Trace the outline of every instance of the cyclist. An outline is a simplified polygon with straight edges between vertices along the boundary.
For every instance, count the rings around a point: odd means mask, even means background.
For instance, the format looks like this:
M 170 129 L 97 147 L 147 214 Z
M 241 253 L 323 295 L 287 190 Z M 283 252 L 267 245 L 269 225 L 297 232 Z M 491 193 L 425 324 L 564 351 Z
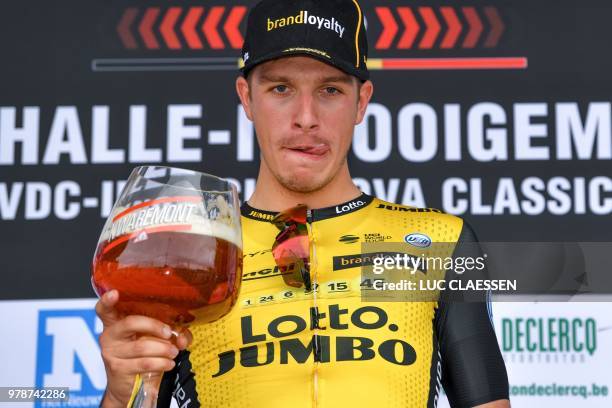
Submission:
M 364 302 L 360 294 L 373 286 L 361 277 L 361 265 L 372 264 L 374 255 L 361 252 L 361 243 L 377 241 L 423 245 L 432 242 L 462 243 L 476 240 L 469 226 L 459 218 L 431 209 L 418 209 L 385 202 L 360 192 L 351 179 L 347 159 L 354 128 L 362 120 L 374 89 L 367 70 L 367 43 L 362 10 L 356 0 L 263 0 L 250 11 L 243 51 L 244 66 L 235 86 L 248 118 L 253 121 L 262 154 L 255 192 L 241 208 L 244 248 L 243 278 L 239 302 L 228 315 L 213 323 L 193 327 L 171 342 L 170 329 L 160 322 L 143 316 L 119 317 L 113 306 L 121 294 L 111 290 L 98 302 L 97 311 L 105 326 L 100 339 L 108 380 L 103 407 L 125 406 L 134 393 L 136 373 L 164 371 L 158 406 L 168 406 L 173 396 L 180 407 L 343 406 L 435 406 L 443 385 L 452 406 L 509 407 L 507 377 L 485 302 Z M 283 244 L 282 233 L 295 224 L 305 224 L 308 238 L 301 285 L 292 282 L 272 248 Z M 299 204 L 305 205 L 293 210 L 308 209 L 303 218 L 284 211 Z

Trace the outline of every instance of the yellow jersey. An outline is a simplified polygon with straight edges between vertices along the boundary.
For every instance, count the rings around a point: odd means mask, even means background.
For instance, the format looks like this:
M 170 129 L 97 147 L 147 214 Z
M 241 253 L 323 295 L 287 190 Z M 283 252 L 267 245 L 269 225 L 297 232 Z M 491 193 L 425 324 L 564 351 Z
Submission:
M 485 303 L 443 305 L 439 302 L 367 302 L 361 297 L 364 290 L 372 289 L 372 282 L 362 278 L 361 267 L 372 263 L 372 254 L 363 253 L 361 244 L 368 242 L 405 242 L 413 236 L 432 242 L 458 242 L 462 239 L 474 239 L 471 230 L 460 218 L 433 209 L 408 207 L 387 202 L 364 194 L 355 199 L 332 207 L 310 210 L 308 222 L 311 250 L 310 271 L 314 285 L 312 291 L 287 286 L 272 256 L 271 247 L 279 231 L 270 221 L 276 213 L 253 208 L 246 203 L 242 205 L 243 259 L 242 283 L 238 302 L 230 313 L 217 321 L 192 327 L 194 342 L 188 351 L 178 354 L 176 369 L 164 375 L 158 406 L 168 406 L 170 397 L 177 399 L 179 407 L 339 407 L 435 407 L 443 385 L 453 406 L 470 406 L 508 397 L 506 372 Z

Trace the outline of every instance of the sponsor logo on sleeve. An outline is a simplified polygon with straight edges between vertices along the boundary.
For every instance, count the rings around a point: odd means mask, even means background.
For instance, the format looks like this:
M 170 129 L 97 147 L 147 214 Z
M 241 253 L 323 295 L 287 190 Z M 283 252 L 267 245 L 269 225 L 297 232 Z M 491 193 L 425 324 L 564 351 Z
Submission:
M 420 233 L 413 233 L 405 235 L 404 239 L 405 242 L 413 246 L 421 248 L 426 248 L 431 246 L 432 241 L 430 237 L 424 234 Z

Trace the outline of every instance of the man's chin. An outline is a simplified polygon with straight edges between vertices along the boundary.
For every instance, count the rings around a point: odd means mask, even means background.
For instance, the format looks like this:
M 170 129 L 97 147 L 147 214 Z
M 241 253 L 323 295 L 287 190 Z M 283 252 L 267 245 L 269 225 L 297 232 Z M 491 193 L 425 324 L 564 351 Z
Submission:
M 319 190 L 329 183 L 329 179 L 323 179 L 319 177 L 314 177 L 311 175 L 307 176 L 301 175 L 295 175 L 291 176 L 281 177 L 279 180 L 282 186 L 288 190 L 299 193 L 311 193 Z

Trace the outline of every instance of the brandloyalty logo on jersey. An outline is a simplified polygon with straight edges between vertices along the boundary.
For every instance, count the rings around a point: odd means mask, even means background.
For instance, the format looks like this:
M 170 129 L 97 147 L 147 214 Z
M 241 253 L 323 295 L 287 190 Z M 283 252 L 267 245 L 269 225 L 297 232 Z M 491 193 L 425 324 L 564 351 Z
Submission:
M 389 258 L 395 259 L 398 264 L 398 256 L 402 258 L 407 257 L 414 260 L 413 265 L 417 265 L 416 269 L 424 273 L 427 273 L 427 265 L 420 262 L 418 257 L 413 255 L 409 255 L 402 252 L 390 251 L 381 251 L 377 252 L 363 253 L 337 256 L 332 257 L 333 271 L 365 266 L 374 265 L 376 257 L 384 259 Z
M 296 15 L 273 19 L 267 18 L 267 31 L 271 31 L 283 27 L 296 24 L 308 24 L 316 26 L 320 30 L 323 28 L 336 32 L 341 39 L 346 28 L 334 17 L 330 18 L 321 17 L 310 14 L 307 10 L 302 10 Z

